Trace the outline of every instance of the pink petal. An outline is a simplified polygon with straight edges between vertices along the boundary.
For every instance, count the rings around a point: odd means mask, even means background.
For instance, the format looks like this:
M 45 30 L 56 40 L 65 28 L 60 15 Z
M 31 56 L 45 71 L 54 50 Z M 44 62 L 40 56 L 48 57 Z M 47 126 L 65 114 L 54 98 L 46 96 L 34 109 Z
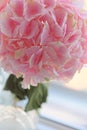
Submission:
M 24 36 L 30 39 L 30 38 L 34 38 L 33 37 L 38 35 L 40 28 L 40 23 L 36 22 L 38 21 L 33 20 L 29 22 L 27 21 L 23 21 L 20 26 L 19 29 L 20 36 Z M 34 26 L 34 30 L 33 28 Z
M 36 52 L 31 56 L 29 61 L 30 67 L 37 65 L 41 62 L 42 56 L 42 51 L 43 53 L 42 49 L 38 49 L 40 50 Z
M 55 7 L 54 13 L 56 17 L 56 20 L 61 27 L 64 26 L 65 22 L 66 24 L 67 16 L 67 12 L 64 8 L 60 7 L 56 8 Z M 60 12 L 60 13 L 59 14 L 59 12 Z
M 10 3 L 10 5 L 15 14 L 16 15 L 21 17 L 22 15 L 23 17 L 24 6 L 24 2 L 26 1 L 22 0 L 12 0 Z
M 38 1 L 32 0 L 34 1 L 29 1 L 25 3 L 24 15 L 26 19 L 30 21 L 31 19 L 36 18 L 36 17 L 41 15 L 43 12 L 43 7 Z
M 14 32 L 18 24 L 19 23 L 13 20 L 7 16 L 4 16 L 4 14 L 0 22 L 1 26 L 1 30 L 4 34 L 8 36 L 12 36 L 12 35 Z
M 10 0 L 0 0 L 0 11 L 6 6 L 9 1 Z
M 79 42 L 79 40 L 81 36 L 81 32 L 78 30 L 74 30 L 67 35 L 66 36 L 64 39 L 64 42 L 68 45 L 69 44 Z M 72 44 L 72 45 L 73 45 L 74 44 Z
M 56 6 L 55 5 L 55 0 L 42 0 L 40 1 L 44 4 L 45 8 L 48 8 Z

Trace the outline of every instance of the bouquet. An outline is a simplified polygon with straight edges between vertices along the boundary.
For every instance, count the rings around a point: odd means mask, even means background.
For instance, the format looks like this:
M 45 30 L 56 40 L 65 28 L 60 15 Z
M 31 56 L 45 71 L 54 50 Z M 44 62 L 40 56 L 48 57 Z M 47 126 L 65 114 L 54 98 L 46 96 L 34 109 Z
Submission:
M 7 73 L 11 74 L 6 84 L 5 89 L 10 89 L 19 99 L 23 99 L 26 95 L 30 99 L 27 105 L 26 110 L 27 111 L 31 109 L 40 107 L 41 103 L 46 101 L 47 94 L 47 90 L 45 86 L 44 87 L 44 82 L 51 80 L 62 80 L 66 81 L 71 79 L 77 71 L 80 71 L 83 65 L 87 63 L 87 11 L 83 10 L 81 5 L 83 1 L 65 0 L 5 0 L 1 0 L 0 3 L 0 65 Z

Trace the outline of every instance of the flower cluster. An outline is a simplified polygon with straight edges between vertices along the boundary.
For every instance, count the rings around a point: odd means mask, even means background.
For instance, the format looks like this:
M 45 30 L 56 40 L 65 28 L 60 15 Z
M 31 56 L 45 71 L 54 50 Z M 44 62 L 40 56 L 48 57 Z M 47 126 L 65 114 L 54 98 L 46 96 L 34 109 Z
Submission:
M 72 78 L 76 71 L 81 69 L 84 64 L 87 63 L 87 14 L 79 9 L 76 4 L 74 4 L 73 0 L 4 0 L 7 2 L 1 2 L 0 5 L 0 66 L 4 68 L 7 72 L 12 73 L 18 76 L 22 75 L 24 79 L 23 82 L 23 87 L 26 88 L 28 84 L 35 85 L 48 79 L 62 79 L 66 80 Z

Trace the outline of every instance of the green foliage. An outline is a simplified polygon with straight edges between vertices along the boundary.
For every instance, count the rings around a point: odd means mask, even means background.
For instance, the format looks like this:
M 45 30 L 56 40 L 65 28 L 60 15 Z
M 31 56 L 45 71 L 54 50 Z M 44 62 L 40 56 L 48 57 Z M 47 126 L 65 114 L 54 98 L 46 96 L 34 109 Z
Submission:
M 30 90 L 27 91 L 27 96 L 29 100 L 26 106 L 25 111 L 30 111 L 28 110 L 36 109 L 40 108 L 42 103 L 46 102 L 47 96 L 48 95 L 47 88 L 46 86 L 42 84 L 38 84 L 38 86 L 36 87 L 31 86 Z
M 16 76 L 12 74 L 8 77 L 8 78 L 4 88 L 4 90 L 9 90 L 14 94 L 15 94 L 16 97 L 20 100 L 26 99 L 24 98 L 26 97 L 28 98 L 28 102 L 25 108 L 25 111 L 30 111 L 28 110 L 36 109 L 40 108 L 42 103 L 46 102 L 47 97 L 48 93 L 47 88 L 44 84 L 38 84 L 38 85 L 37 87 L 31 86 L 30 85 L 30 89 L 23 89 L 22 86 L 21 81 L 22 83 L 23 79 L 22 77 L 16 78 Z
M 20 100 L 25 99 L 26 92 L 27 91 L 20 86 L 22 86 L 21 83 L 23 80 L 23 78 L 22 77 L 16 78 L 16 76 L 12 74 L 8 77 L 8 78 L 5 85 L 4 90 L 9 90 L 14 94 L 15 94 L 16 97 Z

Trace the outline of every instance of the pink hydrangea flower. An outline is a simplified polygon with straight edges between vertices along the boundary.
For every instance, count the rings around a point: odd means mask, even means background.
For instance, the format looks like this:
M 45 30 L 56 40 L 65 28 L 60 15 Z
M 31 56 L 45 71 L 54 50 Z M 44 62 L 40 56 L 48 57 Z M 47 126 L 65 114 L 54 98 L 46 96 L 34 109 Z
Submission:
M 72 78 L 76 71 L 79 71 L 86 62 L 87 64 L 87 18 L 86 13 L 82 12 L 74 3 L 73 0 L 9 0 L 6 5 L 5 3 L 1 4 L 0 9 L 1 7 L 0 18 L 0 66 L 4 68 L 7 72 L 12 73 L 18 76 L 22 75 L 24 79 L 23 82 L 23 87 L 26 88 L 28 84 L 32 85 L 36 85 L 41 82 L 45 81 L 47 79 L 64 79 L 64 80 Z

